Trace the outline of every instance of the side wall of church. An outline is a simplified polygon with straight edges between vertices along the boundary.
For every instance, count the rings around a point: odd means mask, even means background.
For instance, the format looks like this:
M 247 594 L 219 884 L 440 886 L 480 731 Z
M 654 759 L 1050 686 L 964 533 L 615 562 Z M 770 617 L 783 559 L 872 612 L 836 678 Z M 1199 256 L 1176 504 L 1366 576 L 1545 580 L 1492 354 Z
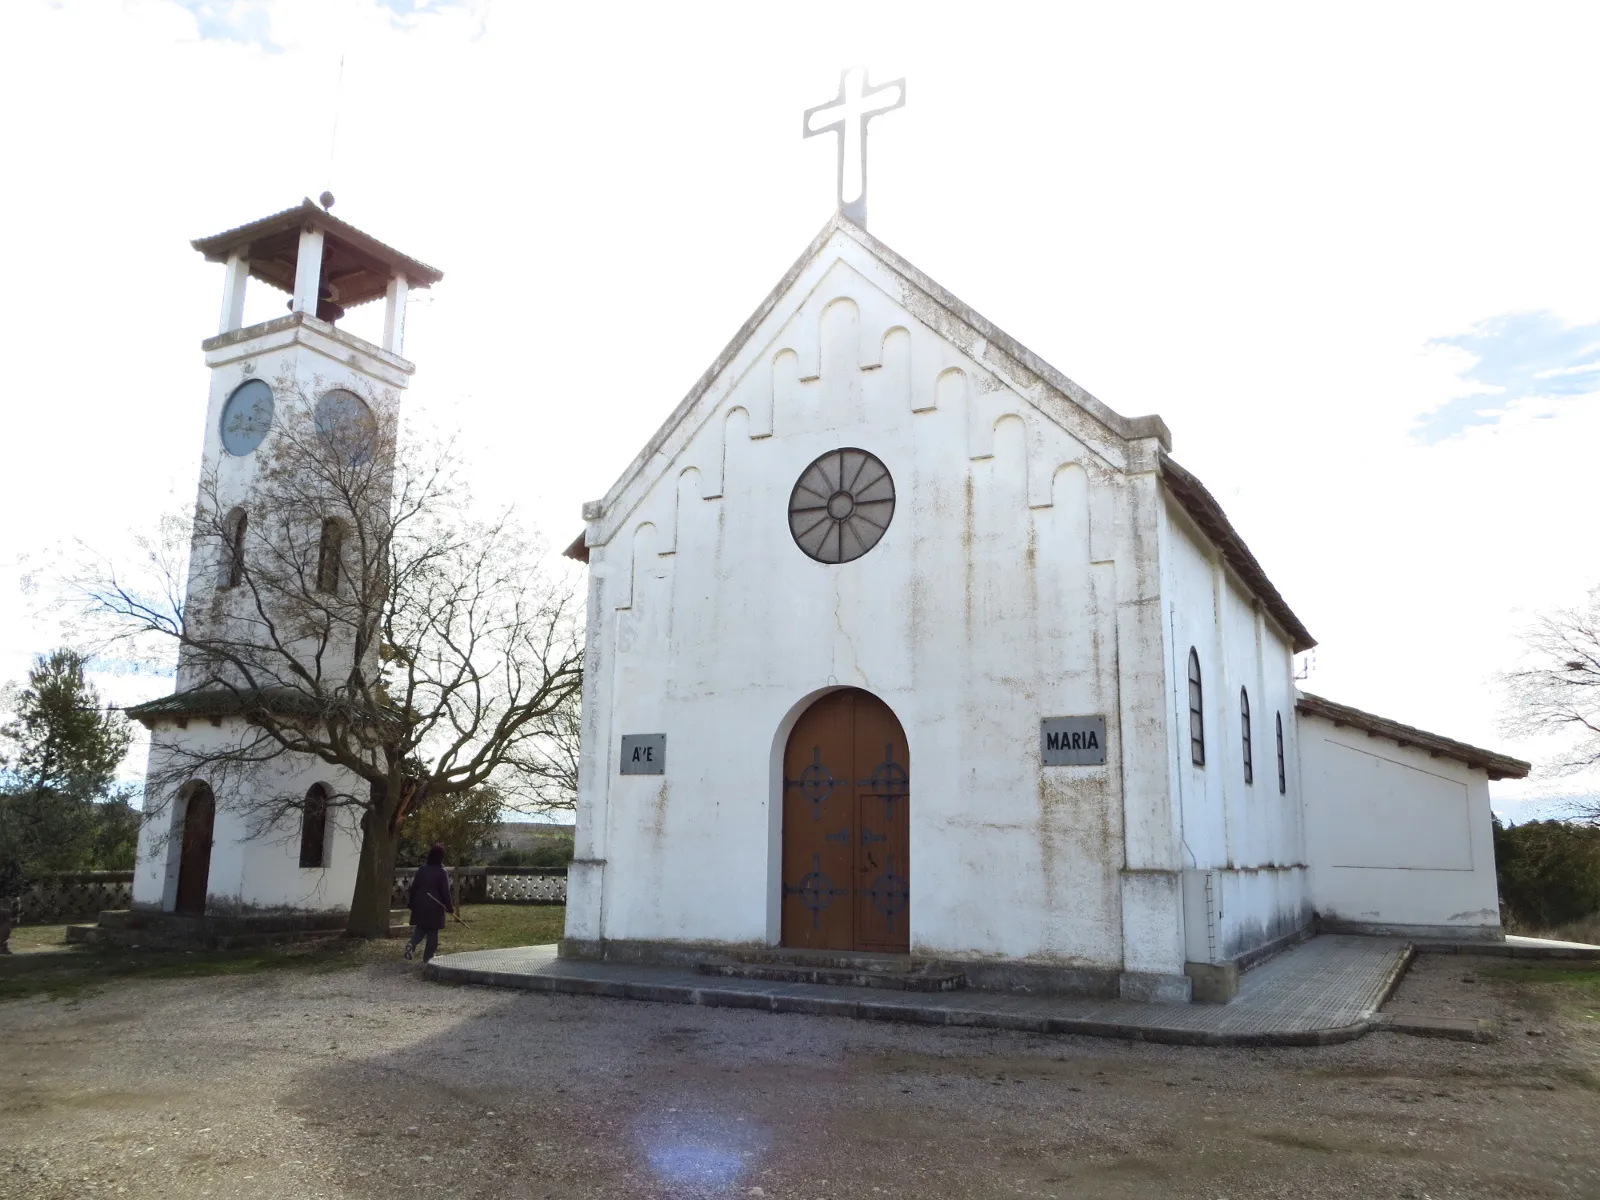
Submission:
M 1124 782 L 1130 765 L 1160 761 L 1160 634 L 1118 614 L 1147 609 L 1156 585 L 1154 473 L 1126 474 L 1129 446 L 1063 400 L 1049 416 L 1020 390 L 1038 384 L 841 236 L 793 284 L 794 297 L 754 331 L 696 410 L 649 451 L 653 477 L 589 510 L 590 588 L 582 795 L 568 913 L 567 938 L 768 945 L 780 940 L 781 864 L 782 761 L 788 733 L 807 705 L 836 686 L 862 687 L 889 704 L 906 731 L 911 759 L 911 943 L 916 954 L 1120 968 L 1124 962 Z M 853 562 L 828 566 L 808 558 L 791 538 L 785 515 L 793 483 L 819 454 L 854 445 L 881 458 L 898 491 L 893 522 L 877 546 Z M 1105 715 L 1106 766 L 1042 767 L 1041 717 Z M 1130 910 L 1155 929 L 1147 969 L 1182 970 L 1175 894 L 1157 883 L 1150 902 Z M 619 738 L 632 732 L 666 734 L 665 775 L 619 775 Z M 1139 788 L 1151 796 L 1160 855 L 1172 854 L 1161 773 Z M 1126 727 L 1150 744 L 1127 745 Z
M 1318 716 L 1301 713 L 1302 772 L 1313 900 L 1326 928 L 1417 936 L 1499 936 L 1501 931 L 1488 780 L 1484 771 L 1348 727 L 1342 728 Z
M 235 915 L 284 911 L 346 911 L 351 904 L 360 848 L 359 822 L 352 810 L 333 807 L 327 821 L 323 867 L 300 867 L 301 819 L 299 812 L 285 814 L 273 826 L 261 827 L 261 804 L 279 795 L 302 799 L 314 784 L 323 783 L 334 793 L 358 795 L 366 784 L 338 767 L 287 754 L 247 781 L 218 778 L 212 785 L 215 802 L 213 841 L 207 881 L 207 915 Z M 133 907 L 171 912 L 176 898 L 185 816 L 182 780 L 156 795 L 146 794 L 145 812 L 152 815 L 141 826 L 133 887 Z M 186 729 L 166 724 L 153 732 L 148 777 L 165 781 L 171 775 L 173 737 L 181 737 L 192 752 L 228 745 L 237 734 L 232 720 L 215 727 L 203 718 L 191 720 Z
M 1304 928 L 1311 918 L 1299 789 L 1291 643 L 1232 574 L 1218 552 L 1170 499 L 1163 511 L 1163 572 L 1170 697 L 1172 787 L 1182 814 L 1186 958 L 1198 962 L 1228 961 Z M 1201 673 L 1205 754 L 1203 766 L 1193 763 L 1189 700 L 1189 650 L 1197 653 Z M 1246 778 L 1244 698 L 1249 702 L 1250 770 Z M 1283 733 L 1283 788 L 1280 792 L 1277 728 L 1281 716 Z

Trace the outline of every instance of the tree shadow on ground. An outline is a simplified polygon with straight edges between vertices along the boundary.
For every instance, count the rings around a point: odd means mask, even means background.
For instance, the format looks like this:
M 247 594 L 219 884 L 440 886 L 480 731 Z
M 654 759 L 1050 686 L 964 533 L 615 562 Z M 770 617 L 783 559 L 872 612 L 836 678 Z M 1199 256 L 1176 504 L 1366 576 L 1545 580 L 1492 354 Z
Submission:
M 1381 1035 L 1321 1049 L 1218 1050 L 935 1028 L 444 986 L 396 976 L 393 983 L 418 1015 L 411 1032 L 368 1054 L 332 1055 L 309 1064 L 281 1103 L 302 1116 L 339 1164 L 337 1182 L 351 1196 L 477 1194 L 518 1197 L 876 1196 L 1147 1196 L 1156 1187 L 1170 1196 L 1356 1194 L 1542 1194 L 1580 1178 L 1600 1180 L 1600 1154 L 1573 1149 L 1572 1128 L 1600 1128 L 1594 1092 L 1550 1066 L 1551 1045 L 1518 1040 L 1487 1047 Z

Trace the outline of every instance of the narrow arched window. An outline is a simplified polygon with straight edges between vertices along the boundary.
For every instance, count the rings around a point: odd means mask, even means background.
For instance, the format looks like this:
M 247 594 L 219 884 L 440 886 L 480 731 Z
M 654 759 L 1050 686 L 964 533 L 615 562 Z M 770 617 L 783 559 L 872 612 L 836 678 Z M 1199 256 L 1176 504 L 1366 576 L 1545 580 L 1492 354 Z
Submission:
M 248 521 L 244 508 L 234 508 L 224 521 L 224 534 L 225 540 L 220 585 L 225 588 L 238 587 L 243 580 L 245 545 Z
M 328 822 L 329 794 L 325 784 L 314 784 L 308 791 L 303 802 L 299 863 L 300 868 L 322 868 L 326 866 L 326 830 Z
M 331 518 L 323 521 L 320 540 L 316 586 L 318 591 L 330 594 L 337 594 L 342 562 L 342 551 L 344 528 L 340 521 Z
M 1200 666 L 1197 652 L 1192 646 L 1188 661 L 1189 705 L 1192 762 L 1200 767 L 1205 764 L 1205 752 L 1203 718 L 1203 697 Z
M 1253 784 L 1253 764 L 1251 718 L 1250 707 L 1247 690 L 1241 687 L 1240 697 L 1242 741 L 1242 756 L 1244 775 L 1244 782 L 1248 785 Z
M 1276 716 L 1276 743 L 1278 778 L 1278 785 L 1280 794 L 1286 794 L 1287 788 L 1285 750 L 1282 716 L 1280 711 Z

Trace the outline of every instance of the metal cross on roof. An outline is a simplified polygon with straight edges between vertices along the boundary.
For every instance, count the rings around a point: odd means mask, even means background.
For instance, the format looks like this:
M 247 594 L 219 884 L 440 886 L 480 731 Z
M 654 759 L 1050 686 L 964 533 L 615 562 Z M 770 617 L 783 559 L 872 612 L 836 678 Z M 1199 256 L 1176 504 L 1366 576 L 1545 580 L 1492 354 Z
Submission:
M 838 133 L 838 203 L 840 212 L 861 227 L 866 227 L 867 148 L 867 124 L 872 117 L 902 107 L 906 100 L 905 78 L 874 86 L 868 83 L 866 67 L 847 68 L 841 75 L 839 95 L 833 100 L 805 111 L 803 123 L 803 137 L 810 137 L 830 132 Z M 833 119 L 824 125 L 812 118 Z

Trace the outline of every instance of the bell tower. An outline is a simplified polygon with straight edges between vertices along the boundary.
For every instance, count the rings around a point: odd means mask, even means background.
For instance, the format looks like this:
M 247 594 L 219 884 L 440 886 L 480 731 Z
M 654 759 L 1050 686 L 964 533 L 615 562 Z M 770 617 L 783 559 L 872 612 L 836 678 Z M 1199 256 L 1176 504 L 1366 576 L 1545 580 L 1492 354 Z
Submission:
M 416 368 L 402 356 L 408 294 L 441 281 L 443 273 L 392 248 L 331 214 L 332 195 L 323 193 L 324 207 L 305 199 L 299 205 L 235 229 L 191 242 L 194 248 L 225 267 L 219 331 L 201 344 L 211 376 L 201 466 L 220 512 L 238 511 L 248 521 L 250 493 L 274 428 L 303 415 L 319 423 L 354 420 L 392 426 L 399 418 L 399 399 Z M 253 280 L 288 294 L 285 315 L 246 327 L 242 325 L 247 285 Z M 374 344 L 341 328 L 338 323 L 350 308 L 382 300 L 384 304 L 382 344 Z M 192 612 L 211 590 L 227 586 L 227 568 L 197 555 L 189 577 L 188 603 Z M 185 661 L 180 661 L 178 692 L 200 685 Z M 296 406 L 309 407 L 310 413 L 295 414 Z
M 210 378 L 202 448 L 202 481 L 184 604 L 183 625 L 209 641 L 247 645 L 269 626 L 293 658 L 296 637 L 318 638 L 314 662 L 330 672 L 329 693 L 352 667 L 357 641 L 337 619 L 306 623 L 305 612 L 337 610 L 348 552 L 336 519 L 308 504 L 305 519 L 312 531 L 300 624 L 284 644 L 274 603 L 253 583 L 251 557 L 281 564 L 284 544 L 309 544 L 277 519 L 278 541 L 264 540 L 260 504 L 283 489 L 286 447 L 314 432 L 341 446 L 337 430 L 366 430 L 353 444 L 375 464 L 374 439 L 397 429 L 401 396 L 416 368 L 403 355 L 407 296 L 440 281 L 443 273 L 394 249 L 328 212 L 333 197 L 324 193 L 322 206 L 310 201 L 191 244 L 225 269 L 219 329 L 201 343 Z M 200 639 L 188 635 L 180 649 L 174 694 L 129 710 L 152 734 L 133 900 L 136 909 L 202 916 L 347 910 L 359 855 L 359 829 L 340 796 L 358 795 L 365 784 L 355 773 L 305 753 L 282 751 L 252 772 L 227 764 L 228 746 L 247 745 L 263 714 L 305 712 L 305 698 L 290 695 L 296 675 L 193 649 Z M 245 327 L 246 288 L 252 280 L 287 294 L 286 313 Z M 381 300 L 385 303 L 381 345 L 352 334 L 338 324 L 351 308 Z M 367 484 L 369 501 L 387 507 L 389 481 L 386 469 Z M 318 483 L 313 470 L 304 494 L 314 499 Z

